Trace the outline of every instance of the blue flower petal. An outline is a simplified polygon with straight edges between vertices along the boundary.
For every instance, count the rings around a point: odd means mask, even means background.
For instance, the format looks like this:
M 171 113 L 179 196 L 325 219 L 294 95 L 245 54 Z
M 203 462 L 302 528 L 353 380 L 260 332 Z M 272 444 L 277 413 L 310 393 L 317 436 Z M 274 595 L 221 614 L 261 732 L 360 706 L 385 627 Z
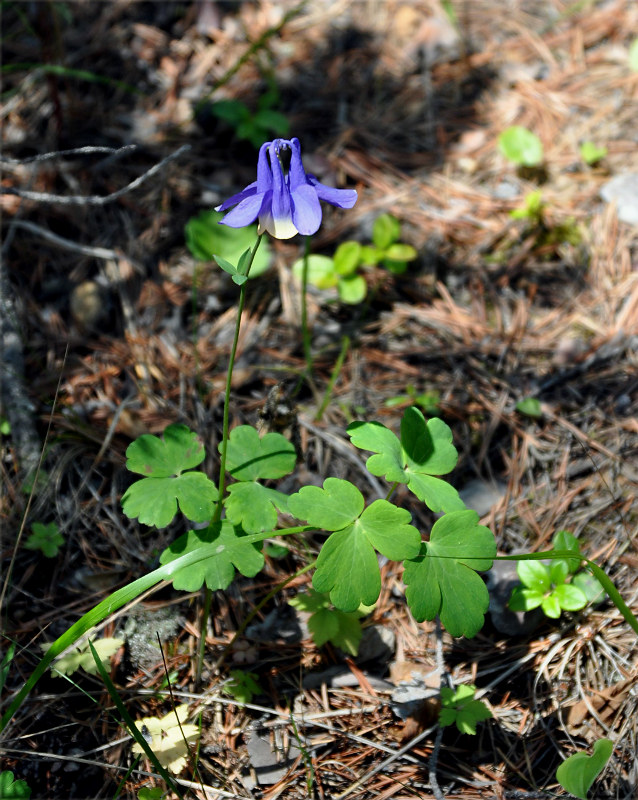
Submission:
M 237 228 L 246 226 L 252 224 L 260 214 L 263 207 L 269 205 L 269 192 L 262 194 L 255 194 L 244 198 L 241 202 L 222 219 L 219 224 L 222 224 Z
M 339 189 L 327 186 L 321 183 L 312 175 L 307 175 L 308 182 L 315 190 L 319 199 L 332 205 L 341 208 L 352 208 L 356 202 L 358 197 L 356 190 Z
M 253 182 L 242 191 L 234 195 L 215 208 L 215 210 L 219 212 L 224 211 L 232 206 L 237 204 L 246 198 L 252 196 L 257 193 L 257 182 Z
M 317 231 L 321 223 L 322 217 L 322 211 L 317 193 L 313 187 L 307 184 L 295 187 L 291 192 L 292 204 L 292 221 L 298 232 L 303 235 L 312 235 Z

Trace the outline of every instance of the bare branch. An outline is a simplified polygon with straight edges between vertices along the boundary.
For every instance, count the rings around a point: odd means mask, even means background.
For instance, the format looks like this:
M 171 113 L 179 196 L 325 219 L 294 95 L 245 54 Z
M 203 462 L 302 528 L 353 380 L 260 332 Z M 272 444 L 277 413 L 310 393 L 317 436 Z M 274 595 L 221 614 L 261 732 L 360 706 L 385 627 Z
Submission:
M 175 152 L 165 158 L 126 186 L 106 196 L 64 196 L 11 188 L 0 190 L 0 194 L 8 194 L 39 202 L 63 205 L 96 206 L 103 206 L 134 190 L 160 171 L 165 165 L 174 160 L 190 149 L 190 145 L 184 145 Z
M 115 148 L 100 146 L 88 146 L 60 151 L 54 151 L 23 159 L 14 159 L 4 156 L 0 156 L 0 163 L 12 166 L 21 166 L 45 161 L 72 155 L 99 154 L 113 154 L 124 155 L 137 149 L 137 145 L 126 145 L 120 148 Z

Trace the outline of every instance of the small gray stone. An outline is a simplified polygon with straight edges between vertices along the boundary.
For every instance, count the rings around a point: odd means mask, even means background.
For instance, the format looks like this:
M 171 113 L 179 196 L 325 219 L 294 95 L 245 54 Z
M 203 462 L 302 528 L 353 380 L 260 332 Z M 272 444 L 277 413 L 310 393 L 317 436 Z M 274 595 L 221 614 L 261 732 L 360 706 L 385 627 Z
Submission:
M 467 507 L 474 510 L 482 517 L 489 512 L 491 508 L 500 502 L 506 493 L 507 487 L 502 483 L 492 483 L 479 479 L 473 479 L 466 484 L 459 492 L 461 498 Z
M 618 219 L 629 224 L 638 225 L 638 173 L 625 173 L 616 176 L 602 186 L 600 192 L 601 197 L 607 202 L 616 204 Z

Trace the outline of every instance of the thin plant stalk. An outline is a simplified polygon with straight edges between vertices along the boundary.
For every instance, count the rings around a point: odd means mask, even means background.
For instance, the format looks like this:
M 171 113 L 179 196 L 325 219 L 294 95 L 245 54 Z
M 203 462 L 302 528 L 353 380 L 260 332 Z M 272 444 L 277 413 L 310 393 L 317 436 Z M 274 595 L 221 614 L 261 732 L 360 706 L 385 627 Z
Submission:
M 227 447 L 229 435 L 229 413 L 232 377 L 239 336 L 243 311 L 245 304 L 247 280 L 240 287 L 240 292 L 234 337 L 231 349 L 227 372 L 224 403 L 219 482 L 218 490 L 219 494 L 212 520 L 213 524 L 221 519 L 226 478 Z M 206 634 L 212 601 L 212 591 L 206 585 L 204 604 L 202 611 L 200 629 L 200 637 L 195 679 L 196 687 L 200 685 L 206 646 Z M 247 278 L 251 268 L 262 237 L 259 235 L 251 251 L 245 274 Z
M 315 417 L 315 421 L 320 421 L 331 400 L 333 390 L 336 382 L 339 376 L 350 345 L 350 336 L 344 335 L 342 339 L 341 349 L 334 366 L 320 407 L 317 412 Z
M 311 347 L 311 337 L 308 325 L 307 302 L 308 271 L 309 265 L 310 241 L 310 237 L 305 237 L 305 242 L 302 275 L 302 286 L 301 311 L 302 337 L 304 353 L 308 375 L 312 375 L 312 364 L 313 366 Z

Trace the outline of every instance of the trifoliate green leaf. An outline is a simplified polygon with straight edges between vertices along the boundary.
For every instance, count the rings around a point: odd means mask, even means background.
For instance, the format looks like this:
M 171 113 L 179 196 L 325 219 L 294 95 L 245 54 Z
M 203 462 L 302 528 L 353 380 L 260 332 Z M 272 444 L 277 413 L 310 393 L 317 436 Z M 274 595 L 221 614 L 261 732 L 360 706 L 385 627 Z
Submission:
M 405 562 L 404 581 L 407 585 L 406 596 L 411 612 L 417 621 L 432 620 L 438 613 L 443 624 L 451 635 L 472 637 L 481 629 L 489 602 L 488 592 L 484 582 L 476 571 L 490 570 L 496 550 L 494 536 L 489 529 L 478 524 L 478 514 L 472 510 L 449 512 L 434 524 L 429 542 L 421 544 L 420 555 Z
M 342 611 L 355 611 L 361 603 L 369 605 L 376 601 L 380 592 L 380 574 L 375 549 L 394 560 L 411 557 L 419 551 L 420 534 L 409 522 L 411 517 L 408 511 L 399 508 L 384 500 L 377 500 L 364 510 L 364 500 L 359 490 L 346 480 L 326 478 L 323 489 L 307 485 L 288 499 L 289 511 L 298 518 L 323 529 L 335 531 L 324 544 L 319 556 L 313 582 L 315 589 L 320 592 L 329 592 L 333 604 Z
M 162 718 L 154 717 L 146 717 L 136 722 L 136 727 L 145 738 L 151 737 L 150 746 L 161 765 L 174 774 L 179 774 L 186 766 L 189 748 L 195 744 L 199 735 L 199 726 L 186 722 L 188 714 L 188 704 L 181 704 Z M 132 747 L 132 752 L 138 754 L 145 754 L 141 746 L 136 742 Z
M 250 250 L 246 250 L 241 256 L 237 266 L 236 266 L 218 254 L 213 255 L 215 260 L 222 270 L 231 275 L 233 282 L 240 286 L 244 284 L 248 279 L 245 270 L 247 261 L 246 256 L 250 258 Z
M 452 431 L 441 419 L 435 418 L 426 421 L 422 413 L 415 407 L 407 408 L 402 419 L 400 440 L 388 429 L 380 423 L 355 422 L 350 424 L 347 431 L 356 447 L 376 452 L 366 462 L 367 469 L 374 475 L 382 475 L 390 482 L 406 483 L 412 492 L 433 511 L 456 511 L 466 508 L 456 490 L 447 483 L 433 476 L 447 474 L 455 467 L 458 455 L 452 441 Z
M 46 524 L 35 522 L 32 525 L 32 533 L 27 540 L 24 546 L 28 549 L 41 551 L 43 555 L 49 558 L 55 557 L 58 553 L 60 548 L 64 543 L 64 537 L 59 531 L 57 524 L 53 522 Z
M 161 527 L 168 525 L 176 514 L 178 505 L 182 512 L 191 520 L 202 522 L 210 518 L 213 504 L 217 499 L 218 493 L 214 483 L 201 472 L 183 472 L 200 464 L 206 455 L 200 438 L 185 425 L 175 424 L 166 428 L 162 438 L 147 434 L 140 437 L 127 447 L 127 468 L 131 471 L 148 476 L 131 485 L 122 498 L 123 511 L 130 518 L 138 518 L 141 523 Z
M 175 589 L 192 592 L 200 589 L 204 582 L 210 590 L 226 589 L 234 579 L 236 568 L 243 575 L 251 578 L 263 568 L 264 557 L 259 548 L 260 543 L 246 542 L 241 532 L 234 527 L 230 521 L 222 520 L 221 522 L 211 523 L 205 530 L 191 531 L 181 536 L 162 553 L 159 563 L 167 564 L 179 557 L 200 548 L 210 549 L 210 558 L 176 572 L 172 579 Z
M 282 435 L 274 432 L 266 433 L 262 438 L 253 426 L 243 425 L 235 428 L 231 431 L 228 443 L 226 469 L 237 481 L 254 481 L 260 479 L 275 479 L 285 476 L 294 470 L 297 458 L 295 446 Z
M 254 673 L 238 669 L 230 670 L 230 680 L 222 685 L 222 691 L 231 696 L 240 703 L 250 703 L 255 696 L 263 693 L 263 689 L 258 682 L 258 676 Z
M 69 675 L 81 668 L 87 673 L 97 675 L 99 671 L 89 647 L 88 640 L 79 646 L 73 648 L 52 663 L 51 670 L 53 676 Z M 116 638 L 105 638 L 97 640 L 91 640 L 105 670 L 110 670 L 109 660 L 120 648 L 124 644 L 124 640 Z M 43 651 L 47 651 L 50 645 L 43 645 Z
M 610 739 L 600 739 L 594 743 L 592 757 L 583 752 L 576 753 L 565 760 L 557 769 L 556 778 L 564 789 L 581 800 L 587 800 L 587 793 L 589 789 L 605 767 L 611 756 L 614 746 Z
M 301 611 L 310 612 L 311 616 L 308 621 L 308 627 L 315 643 L 319 648 L 328 641 L 353 656 L 357 655 L 362 633 L 361 625 L 359 620 L 362 615 L 360 610 L 348 613 L 331 607 L 329 595 L 310 588 L 310 592 L 299 594 L 290 601 L 290 605 Z
M 231 484 L 228 488 L 229 494 L 225 501 L 226 513 L 229 520 L 236 525 L 240 525 L 246 533 L 254 533 L 275 529 L 277 522 L 277 508 L 282 511 L 287 512 L 287 496 L 282 493 L 252 481 Z
M 445 687 L 441 687 L 441 702 L 442 706 L 439 717 L 439 723 L 442 728 L 455 723 L 460 733 L 476 735 L 476 723 L 491 718 L 492 714 L 482 701 L 473 699 L 477 688 L 473 685 L 460 685 L 454 690 Z

